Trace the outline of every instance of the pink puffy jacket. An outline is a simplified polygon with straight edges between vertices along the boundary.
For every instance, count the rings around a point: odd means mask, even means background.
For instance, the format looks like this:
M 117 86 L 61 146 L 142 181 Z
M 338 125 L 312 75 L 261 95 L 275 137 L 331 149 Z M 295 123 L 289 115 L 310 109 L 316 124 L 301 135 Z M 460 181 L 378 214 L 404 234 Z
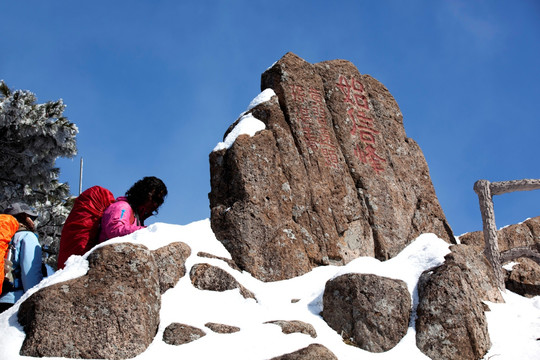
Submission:
M 99 238 L 99 243 L 112 238 L 130 234 L 137 230 L 145 228 L 145 226 L 139 225 L 139 222 L 134 213 L 130 205 L 127 201 L 126 197 L 120 197 L 104 211 L 101 222 L 101 230 Z

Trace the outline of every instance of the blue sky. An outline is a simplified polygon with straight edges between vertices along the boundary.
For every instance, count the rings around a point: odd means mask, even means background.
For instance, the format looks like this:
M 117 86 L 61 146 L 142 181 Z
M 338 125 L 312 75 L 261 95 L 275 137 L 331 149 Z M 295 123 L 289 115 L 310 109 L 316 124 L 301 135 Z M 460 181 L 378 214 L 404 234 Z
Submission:
M 97 184 L 110 188 L 116 196 L 122 195 L 137 179 L 152 174 L 164 179 L 170 194 L 155 221 L 184 224 L 209 217 L 209 153 L 221 139 L 225 130 L 260 92 L 260 74 L 290 50 L 310 63 L 343 58 L 355 64 L 361 73 L 375 77 L 390 90 L 403 112 L 406 134 L 418 142 L 425 155 L 439 200 L 456 235 L 481 229 L 481 219 L 473 183 L 480 178 L 495 181 L 540 177 L 538 150 L 540 87 L 540 2 L 533 0 L 501 1 L 435 1 L 431 0 L 341 1 L 296 0 L 186 1 L 94 1 L 40 0 L 13 1 L 1 0 L 0 76 L 12 89 L 26 89 L 36 93 L 39 102 L 62 98 L 67 105 L 65 115 L 79 127 L 77 158 L 58 161 L 62 181 L 68 181 L 74 193 L 78 190 L 79 158 L 85 158 L 83 189 Z M 502 195 L 495 198 L 496 225 L 502 226 L 539 215 L 540 190 Z

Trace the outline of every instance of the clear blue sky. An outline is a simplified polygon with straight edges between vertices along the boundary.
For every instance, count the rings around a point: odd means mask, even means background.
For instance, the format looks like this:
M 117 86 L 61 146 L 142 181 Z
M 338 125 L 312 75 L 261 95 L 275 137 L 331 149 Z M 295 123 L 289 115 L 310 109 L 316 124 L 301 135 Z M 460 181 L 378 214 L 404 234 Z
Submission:
M 290 50 L 311 63 L 342 58 L 354 63 L 361 73 L 368 74 L 385 84 L 401 106 L 407 135 L 419 143 L 427 160 L 438 198 L 456 235 L 481 229 L 481 219 L 473 183 L 480 178 L 497 181 L 540 177 L 538 149 L 540 89 L 540 2 L 536 0 L 496 1 L 438 1 L 428 0 L 346 1 L 244 0 L 214 1 L 196 0 L 98 1 L 38 0 L 14 1 L 0 0 L 0 76 L 11 88 L 32 90 L 41 102 L 62 98 L 68 106 L 64 114 L 79 127 L 78 142 L 79 155 L 73 160 L 58 160 L 62 181 L 68 181 L 74 193 L 78 191 L 79 157 L 85 161 L 83 189 L 99 183 L 121 196 L 137 179 L 152 174 L 165 180 L 170 194 L 155 221 L 184 224 L 209 217 L 209 154 L 229 126 L 260 91 L 260 74 Z M 539 215 L 540 190 L 495 197 L 496 224 L 502 226 Z

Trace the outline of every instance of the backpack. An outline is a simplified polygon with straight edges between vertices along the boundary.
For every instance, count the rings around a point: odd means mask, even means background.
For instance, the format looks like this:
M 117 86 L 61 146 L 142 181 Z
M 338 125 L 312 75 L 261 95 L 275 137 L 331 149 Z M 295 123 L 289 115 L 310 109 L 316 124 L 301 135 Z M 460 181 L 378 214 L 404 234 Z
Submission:
M 81 193 L 75 201 L 72 209 L 66 220 L 62 230 L 58 256 L 58 269 L 62 269 L 67 259 L 72 255 L 83 255 L 98 243 L 101 219 L 106 208 L 115 201 L 113 194 L 108 190 L 99 186 L 94 186 Z
M 5 214 L 0 214 L 0 293 L 3 286 L 5 276 L 10 274 L 11 270 L 11 264 L 9 260 L 6 260 L 8 254 L 8 250 L 10 242 L 13 236 L 19 228 L 19 223 L 13 216 Z

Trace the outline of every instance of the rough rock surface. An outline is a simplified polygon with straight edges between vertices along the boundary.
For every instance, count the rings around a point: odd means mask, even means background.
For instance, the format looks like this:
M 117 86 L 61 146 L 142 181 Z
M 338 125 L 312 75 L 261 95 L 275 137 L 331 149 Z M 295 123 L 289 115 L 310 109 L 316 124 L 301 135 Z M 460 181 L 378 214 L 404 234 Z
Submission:
M 531 247 L 540 252 L 540 217 L 535 217 L 518 224 L 514 224 L 500 229 L 497 233 L 499 251 L 503 252 L 516 247 Z M 483 231 L 477 231 L 464 234 L 459 237 L 461 243 L 481 248 L 483 249 L 485 245 Z
M 513 266 L 511 271 L 507 271 L 505 284 L 507 289 L 511 291 L 526 297 L 540 296 L 540 265 L 528 258 L 519 258 L 513 261 L 517 263 L 517 264 Z
M 210 154 L 211 174 L 210 204 L 212 229 L 240 268 L 265 281 L 281 280 L 304 274 L 316 266 L 330 264 L 344 264 L 360 256 L 374 256 L 381 260 L 393 257 L 421 233 L 431 232 L 450 242 L 454 242 L 453 235 L 438 202 L 429 174 L 428 166 L 418 145 L 405 134 L 402 116 L 397 104 L 387 89 L 375 79 L 359 73 L 354 65 L 344 60 L 334 60 L 313 65 L 289 52 L 262 75 L 261 89 L 271 88 L 278 95 L 248 111 L 267 127 L 253 136 L 241 135 L 229 149 L 215 151 Z
M 316 331 L 312 325 L 301 321 L 296 320 L 292 321 L 276 320 L 274 321 L 269 321 L 265 323 L 270 324 L 274 324 L 280 326 L 284 334 L 298 333 L 302 333 L 308 335 L 314 338 L 318 337 Z
M 197 256 L 202 257 L 213 259 L 218 259 L 223 261 L 229 265 L 232 268 L 238 271 L 242 271 L 241 270 L 236 264 L 233 260 L 218 256 L 209 253 L 203 252 L 199 252 L 198 251 Z
M 19 323 L 23 326 L 26 336 L 20 352 L 23 356 L 47 357 L 125 359 L 133 357 L 143 352 L 153 340 L 158 329 L 161 300 L 157 266 L 151 251 L 141 245 L 123 243 L 105 246 L 96 250 L 88 257 L 90 271 L 84 276 L 44 288 L 30 296 L 20 307 L 18 314 Z
M 190 271 L 190 277 L 193 285 L 200 290 L 205 290 L 218 291 L 220 292 L 228 290 L 238 289 L 244 298 L 251 298 L 256 300 L 255 295 L 241 284 L 237 282 L 235 278 L 224 270 L 218 267 L 213 266 L 209 264 L 195 264 Z
M 269 359 L 272 360 L 339 360 L 332 352 L 322 345 L 318 344 L 312 344 L 307 347 L 291 353 Z
M 162 294 L 169 289 L 175 286 L 178 281 L 186 274 L 185 260 L 191 255 L 191 249 L 186 243 L 176 242 L 153 251 L 154 256 L 159 272 L 159 281 L 161 294 Z
M 163 337 L 163 341 L 168 344 L 173 345 L 181 345 L 197 340 L 206 335 L 204 331 L 195 327 L 184 324 L 176 323 L 172 323 L 164 329 Z
M 228 325 L 216 323 L 210 323 L 210 322 L 205 324 L 205 326 L 214 332 L 223 334 L 227 334 L 234 333 L 240 331 L 240 328 L 235 326 Z
M 450 360 L 481 359 L 491 346 L 488 331 L 484 308 L 480 298 L 493 295 L 491 291 L 484 292 L 483 286 L 471 281 L 476 275 L 485 276 L 476 273 L 476 269 L 468 269 L 467 263 L 476 262 L 469 258 L 468 249 L 463 245 L 459 245 L 447 256 L 444 264 L 436 268 L 423 273 L 418 283 L 419 303 L 417 309 L 416 332 L 416 339 L 417 347 L 425 354 L 433 359 Z
M 323 309 L 322 316 L 324 320 L 346 340 L 354 345 L 371 352 L 384 352 L 394 347 L 405 335 L 407 331 L 411 312 L 411 297 L 404 281 L 386 278 L 370 274 L 355 274 L 351 273 L 337 277 L 328 281 L 325 287 L 323 298 Z
M 450 246 L 451 252 L 445 256 L 445 263 L 449 266 L 458 266 L 460 269 L 464 278 L 472 288 L 474 292 L 480 300 L 501 303 L 504 301 L 496 283 L 494 271 L 486 258 L 482 252 L 478 252 L 476 248 L 466 245 L 461 244 Z

